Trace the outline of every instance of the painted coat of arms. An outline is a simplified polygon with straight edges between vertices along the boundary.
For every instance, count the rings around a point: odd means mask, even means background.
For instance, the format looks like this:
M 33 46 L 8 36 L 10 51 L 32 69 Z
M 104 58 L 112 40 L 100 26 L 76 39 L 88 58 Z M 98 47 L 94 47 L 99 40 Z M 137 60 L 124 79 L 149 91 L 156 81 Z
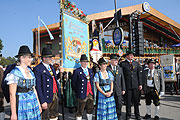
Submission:
M 81 41 L 80 38 L 76 37 L 72 37 L 72 39 L 68 36 L 65 43 L 65 48 L 66 58 L 70 60 L 75 60 L 75 61 L 79 59 L 81 55 L 82 54 L 86 54 L 87 49 L 87 45 L 85 41 Z

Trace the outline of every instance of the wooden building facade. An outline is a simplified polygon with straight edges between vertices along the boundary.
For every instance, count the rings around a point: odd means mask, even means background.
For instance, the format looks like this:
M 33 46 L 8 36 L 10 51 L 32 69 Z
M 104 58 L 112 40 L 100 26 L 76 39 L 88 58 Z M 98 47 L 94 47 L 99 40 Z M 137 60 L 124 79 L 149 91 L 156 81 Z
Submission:
M 175 57 L 180 57 L 180 48 L 178 47 L 171 47 L 172 45 L 180 43 L 180 24 L 179 24 L 150 6 L 150 11 L 146 13 L 143 9 L 143 4 L 138 4 L 140 5 L 128 6 L 130 7 L 121 8 L 121 11 L 122 17 L 119 21 L 119 26 L 123 29 L 124 33 L 124 41 L 122 45 L 122 48 L 124 55 L 128 49 L 129 37 L 128 38 L 129 30 L 129 23 L 128 19 L 130 14 L 137 10 L 141 12 L 140 19 L 143 23 L 144 33 L 144 54 L 143 58 L 147 58 L 151 57 L 157 58 L 161 55 L 174 54 Z M 112 39 L 112 35 L 113 31 L 116 26 L 116 24 L 112 19 L 114 18 L 114 14 L 115 10 L 109 10 L 111 11 L 107 11 L 88 15 L 88 17 L 90 21 L 89 26 L 90 36 L 92 36 L 92 20 L 93 22 L 93 19 L 98 27 L 100 23 L 102 23 L 104 28 L 106 25 L 106 27 L 104 31 L 104 36 L 105 41 L 109 41 L 112 45 L 106 45 L 102 48 L 103 54 L 103 56 L 109 56 L 109 54 L 113 53 L 117 53 L 117 52 L 119 48 L 118 47 L 113 45 Z M 52 49 L 53 53 L 57 58 L 61 57 L 61 52 L 62 54 L 61 47 L 61 42 L 59 38 L 59 34 L 60 32 L 59 27 L 59 23 L 55 23 L 47 26 L 53 35 L 55 39 L 51 41 L 45 28 L 46 27 L 41 27 L 40 30 L 40 41 L 41 45 L 40 49 L 41 51 L 43 47 L 49 47 Z M 38 53 L 37 28 L 36 28 L 31 31 L 33 31 L 34 39 L 34 44 L 33 48 L 35 54 L 37 55 Z M 112 21 L 110 24 L 108 23 Z

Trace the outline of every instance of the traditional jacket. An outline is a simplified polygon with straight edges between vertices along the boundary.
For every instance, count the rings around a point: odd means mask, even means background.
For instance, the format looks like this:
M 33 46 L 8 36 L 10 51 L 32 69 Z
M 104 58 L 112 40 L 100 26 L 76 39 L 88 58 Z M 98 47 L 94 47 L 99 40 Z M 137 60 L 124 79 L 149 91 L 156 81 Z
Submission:
M 87 78 L 81 67 L 77 68 L 76 70 L 74 70 L 72 78 L 72 87 L 76 94 L 76 98 L 83 99 L 85 99 L 87 95 Z M 94 92 L 93 79 L 93 72 L 92 70 L 88 68 L 89 75 L 90 79 L 89 78 L 93 94 L 94 96 Z
M 53 98 L 53 78 L 50 73 L 47 69 L 43 64 L 42 61 L 40 64 L 36 66 L 33 70 L 34 70 L 34 72 L 36 79 L 36 88 L 41 105 L 42 104 L 45 102 L 50 103 L 52 102 Z M 58 89 L 59 87 L 59 85 L 57 81 L 57 78 L 55 70 L 51 64 L 50 67 L 52 71 L 56 81 L 57 87 Z M 57 91 L 60 92 L 60 90 Z
M 153 79 L 154 82 L 153 83 L 155 88 L 158 92 L 160 95 L 160 92 L 165 92 L 165 87 L 164 83 L 165 85 L 163 78 L 162 80 L 161 71 L 157 69 L 154 69 L 153 75 L 154 79 L 153 77 L 154 81 Z M 144 82 L 143 86 L 143 90 L 146 95 L 147 86 L 148 74 L 148 73 L 150 69 L 145 69 L 143 72 L 143 78 L 145 82 Z

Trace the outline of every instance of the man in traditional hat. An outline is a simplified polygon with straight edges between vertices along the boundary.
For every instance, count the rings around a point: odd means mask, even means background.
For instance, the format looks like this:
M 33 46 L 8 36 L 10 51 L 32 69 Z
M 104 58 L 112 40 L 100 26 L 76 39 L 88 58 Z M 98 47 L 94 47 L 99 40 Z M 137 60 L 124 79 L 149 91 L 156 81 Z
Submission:
M 140 118 L 139 107 L 138 99 L 139 97 L 139 90 L 143 89 L 142 88 L 141 75 L 140 76 L 141 72 L 141 68 L 138 62 L 134 60 L 134 55 L 133 51 L 128 51 L 126 55 L 126 60 L 120 63 L 121 68 L 122 67 L 125 80 L 126 90 L 126 119 L 129 120 L 131 117 L 131 102 L 135 103 L 134 104 L 134 110 L 136 119 L 138 120 L 142 119 Z
M 93 98 L 94 92 L 93 94 L 94 89 L 93 82 L 93 71 L 87 67 L 89 62 L 87 56 L 84 54 L 82 54 L 80 60 L 81 67 L 78 68 L 74 70 L 72 80 L 72 87 L 75 92 L 77 100 L 77 107 L 76 120 L 82 120 L 82 116 L 85 108 L 86 108 L 87 115 L 87 119 L 90 120 L 92 120 L 93 105 L 94 101 Z
M 159 120 L 159 110 L 160 104 L 159 99 L 160 101 L 160 96 L 164 95 L 165 88 L 164 87 L 164 82 L 161 76 L 161 71 L 159 69 L 155 69 L 155 61 L 151 59 L 148 62 L 148 69 L 144 70 L 143 73 L 143 80 L 144 78 L 146 82 L 145 83 L 143 87 L 143 90 L 145 94 L 146 106 L 147 111 L 145 116 L 144 119 L 150 119 L 151 117 L 151 101 L 152 99 L 155 106 L 155 115 L 154 120 Z
M 122 99 L 122 95 L 126 94 L 125 93 L 125 82 L 122 68 L 118 65 L 118 59 L 117 55 L 113 54 L 111 54 L 110 57 L 110 64 L 107 68 L 107 70 L 111 71 L 112 75 L 113 73 L 114 79 L 114 87 L 113 91 L 116 105 L 116 109 L 118 120 L 119 120 L 123 119 L 121 117 Z
M 50 64 L 52 64 L 52 58 L 53 56 L 51 50 L 48 48 L 43 48 L 41 56 L 42 62 L 35 67 L 34 70 L 35 75 L 36 79 L 36 87 L 38 95 L 40 102 L 41 105 L 43 110 L 42 113 L 42 119 L 45 120 L 49 119 L 53 119 L 57 120 L 59 115 L 58 108 L 58 91 L 59 85 L 57 81 L 57 78 L 56 73 L 54 67 Z

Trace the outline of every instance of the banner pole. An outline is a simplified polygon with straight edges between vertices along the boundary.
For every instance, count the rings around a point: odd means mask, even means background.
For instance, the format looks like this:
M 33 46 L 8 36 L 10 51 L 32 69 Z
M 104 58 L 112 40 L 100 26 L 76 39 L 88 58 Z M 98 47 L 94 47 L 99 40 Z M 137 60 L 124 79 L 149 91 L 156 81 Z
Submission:
M 118 0 L 114 0 L 115 8 L 115 13 L 117 16 L 117 3 L 116 5 L 117 1 Z M 117 27 L 119 27 L 119 24 L 118 19 L 116 25 L 117 23 Z
M 40 57 L 40 16 L 38 16 L 38 54 Z
M 63 4 L 64 0 L 59 0 L 60 10 L 59 26 L 59 32 L 60 30 L 59 39 L 60 37 L 59 41 L 60 39 L 59 44 L 59 55 L 60 61 L 60 65 L 61 67 L 63 63 L 62 60 L 62 56 L 63 58 L 62 54 L 63 50 L 62 52 L 62 36 L 63 38 L 62 33 L 62 28 L 63 14 Z M 62 112 L 62 116 L 63 120 L 65 120 L 64 111 L 64 91 L 63 93 L 64 89 L 64 84 L 63 86 L 64 80 L 61 78 L 63 77 L 63 73 L 61 71 L 60 74 L 60 80 L 61 94 L 61 98 Z

